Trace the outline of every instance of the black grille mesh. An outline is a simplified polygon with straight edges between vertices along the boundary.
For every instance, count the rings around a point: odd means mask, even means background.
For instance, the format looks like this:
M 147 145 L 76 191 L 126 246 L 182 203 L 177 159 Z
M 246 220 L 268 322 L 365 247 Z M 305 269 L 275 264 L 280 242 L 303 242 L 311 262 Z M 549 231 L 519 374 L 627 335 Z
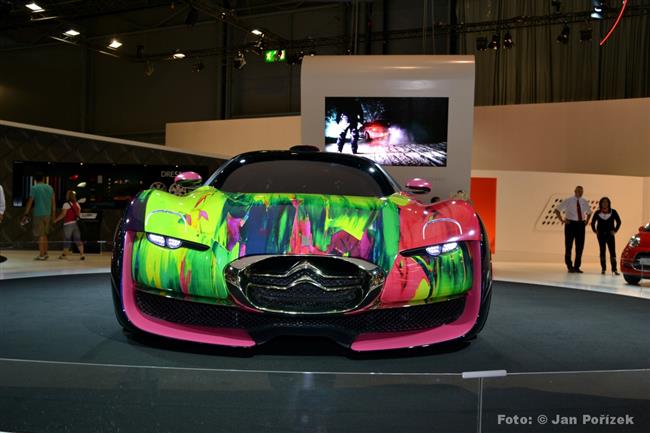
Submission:
M 219 328 L 242 328 L 254 332 L 271 327 L 277 329 L 333 329 L 354 334 L 369 332 L 394 332 L 418 330 L 433 328 L 455 321 L 462 313 L 465 306 L 465 297 L 425 305 L 391 309 L 373 310 L 356 314 L 323 316 L 293 316 L 268 313 L 259 313 L 249 312 L 233 307 L 227 307 L 180 300 L 138 291 L 136 297 L 138 308 L 147 315 L 174 323 Z
M 344 286 L 360 286 L 364 283 L 362 277 L 352 278 L 326 278 L 321 276 L 309 269 L 303 269 L 303 270 L 296 272 L 289 276 L 284 277 L 267 275 L 251 274 L 248 278 L 248 282 L 250 283 L 262 285 L 271 285 L 285 287 L 302 277 L 309 277 L 324 287 L 331 288 L 336 288 Z
M 250 300 L 253 304 L 261 307 L 279 311 L 321 312 L 328 309 L 335 311 L 345 310 L 353 307 L 362 301 L 363 293 L 361 287 L 343 289 L 332 291 L 326 291 L 308 283 L 299 283 L 294 286 L 281 290 L 265 287 L 256 287 L 249 285 L 247 292 Z

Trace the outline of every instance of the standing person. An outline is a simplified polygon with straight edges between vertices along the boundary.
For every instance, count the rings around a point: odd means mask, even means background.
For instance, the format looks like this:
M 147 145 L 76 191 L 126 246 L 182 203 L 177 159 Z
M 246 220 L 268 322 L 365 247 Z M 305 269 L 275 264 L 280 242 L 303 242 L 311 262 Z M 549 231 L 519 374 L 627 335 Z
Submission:
M 69 190 L 66 193 L 66 200 L 59 215 L 54 221 L 54 224 L 61 220 L 64 220 L 63 231 L 64 236 L 63 243 L 63 251 L 59 258 L 60 259 L 65 259 L 70 253 L 71 242 L 74 242 L 78 247 L 80 254 L 80 260 L 85 260 L 83 241 L 81 241 L 81 236 L 78 221 L 80 217 L 81 209 L 76 199 L 76 195 L 75 191 Z
M 588 201 L 583 198 L 583 186 L 576 186 L 573 196 L 564 200 L 556 207 L 554 211 L 558 219 L 564 224 L 565 244 L 565 263 L 569 273 L 584 273 L 580 268 L 581 264 L 581 259 L 584 247 L 585 235 L 585 227 L 589 222 L 591 211 Z M 572 262 L 572 249 L 574 241 L 576 249 L 574 262 Z M 562 216 L 561 211 L 565 212 L 565 217 Z
M 364 120 L 363 109 L 357 97 L 352 100 L 347 100 L 343 103 L 341 105 L 336 115 L 336 122 L 340 123 L 344 118 L 347 119 L 348 124 L 339 135 L 336 144 L 339 152 L 343 151 L 348 129 L 350 132 L 351 138 L 350 142 L 353 154 L 358 154 L 359 126 L 359 124 L 364 125 Z
M 1 224 L 4 218 L 4 214 L 6 209 L 6 205 L 5 200 L 4 191 L 1 185 L 0 186 L 0 222 Z M 6 257 L 0 255 L 0 263 L 6 261 Z
M 27 217 L 30 212 L 33 208 L 33 235 L 37 238 L 39 246 L 39 255 L 34 260 L 47 260 L 48 256 L 48 240 L 47 236 L 49 232 L 50 226 L 55 216 L 55 197 L 54 192 L 51 186 L 44 183 L 44 175 L 38 172 L 34 178 L 36 183 L 32 186 L 26 208 L 23 217 Z
M 615 243 L 615 236 L 621 225 L 621 220 L 616 210 L 611 208 L 611 200 L 607 197 L 602 197 L 599 202 L 599 211 L 595 213 L 592 220 L 591 227 L 594 233 L 596 233 L 599 245 L 601 267 L 603 276 L 606 272 L 606 245 L 609 250 L 612 271 L 613 275 L 620 275 L 617 269 L 617 265 Z

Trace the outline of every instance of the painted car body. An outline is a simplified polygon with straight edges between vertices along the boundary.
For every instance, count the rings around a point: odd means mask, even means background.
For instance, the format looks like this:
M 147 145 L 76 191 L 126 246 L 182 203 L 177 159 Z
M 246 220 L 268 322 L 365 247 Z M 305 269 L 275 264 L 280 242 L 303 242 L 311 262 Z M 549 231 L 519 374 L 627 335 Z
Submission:
M 425 206 L 397 189 L 395 182 L 374 162 L 353 156 L 308 152 L 253 152 L 233 158 L 202 186 L 183 197 L 153 190 L 143 191 L 131 204 L 117 233 L 112 269 L 116 314 L 122 326 L 168 337 L 205 343 L 249 347 L 283 334 L 324 335 L 358 351 L 420 346 L 475 335 L 484 324 L 490 299 L 491 268 L 487 238 L 477 215 L 467 201 L 448 201 Z M 359 196 L 293 192 L 242 192 L 221 190 L 218 183 L 244 164 L 271 163 L 277 160 L 343 165 L 373 172 L 382 183 L 382 194 Z
M 650 222 L 639 228 L 639 232 L 629 240 L 621 255 L 620 268 L 626 281 L 631 284 L 638 284 L 641 279 L 650 279 Z

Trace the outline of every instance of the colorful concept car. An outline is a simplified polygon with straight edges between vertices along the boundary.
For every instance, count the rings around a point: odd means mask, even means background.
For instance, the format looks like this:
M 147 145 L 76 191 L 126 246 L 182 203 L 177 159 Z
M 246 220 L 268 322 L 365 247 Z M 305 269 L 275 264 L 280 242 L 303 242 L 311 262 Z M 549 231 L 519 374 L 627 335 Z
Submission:
M 650 222 L 644 226 L 639 227 L 639 232 L 630 239 L 623 252 L 621 257 L 620 268 L 626 281 L 630 284 L 637 285 L 643 278 L 650 279 Z
M 356 351 L 366 351 L 423 346 L 450 340 L 474 338 L 487 319 L 491 296 L 491 262 L 488 238 L 476 213 L 467 201 L 445 201 L 425 206 L 401 188 L 379 165 L 365 158 L 350 155 L 304 151 L 261 151 L 238 155 L 218 169 L 203 185 L 181 197 L 157 190 L 142 191 L 130 204 L 116 233 L 112 267 L 113 293 L 118 322 L 127 330 L 140 331 L 176 339 L 228 346 L 251 347 L 280 335 L 311 335 L 328 337 Z M 407 184 L 415 194 L 429 191 L 431 185 L 419 178 Z M 182 184 L 201 183 L 199 175 L 184 173 L 175 180 Z

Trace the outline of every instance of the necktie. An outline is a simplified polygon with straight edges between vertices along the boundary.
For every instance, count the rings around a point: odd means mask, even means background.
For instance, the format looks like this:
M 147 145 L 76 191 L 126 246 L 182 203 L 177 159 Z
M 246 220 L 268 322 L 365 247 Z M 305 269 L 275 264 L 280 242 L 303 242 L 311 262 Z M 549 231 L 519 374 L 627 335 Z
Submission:
M 577 209 L 578 221 L 583 221 L 582 213 L 581 211 L 580 202 L 578 198 L 577 203 Z

